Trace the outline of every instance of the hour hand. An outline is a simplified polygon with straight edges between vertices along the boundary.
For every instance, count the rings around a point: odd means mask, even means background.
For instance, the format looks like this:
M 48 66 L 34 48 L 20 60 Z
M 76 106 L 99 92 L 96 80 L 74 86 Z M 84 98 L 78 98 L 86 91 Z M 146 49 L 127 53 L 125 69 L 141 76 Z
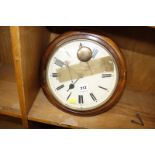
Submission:
M 68 88 L 67 92 L 71 89 L 73 89 L 74 88 L 74 84 L 72 82 L 69 86 L 69 89 Z
M 66 91 L 68 92 L 69 90 L 74 88 L 75 87 L 75 83 L 81 78 L 78 78 L 75 82 L 70 84 L 69 87 L 70 88 Z

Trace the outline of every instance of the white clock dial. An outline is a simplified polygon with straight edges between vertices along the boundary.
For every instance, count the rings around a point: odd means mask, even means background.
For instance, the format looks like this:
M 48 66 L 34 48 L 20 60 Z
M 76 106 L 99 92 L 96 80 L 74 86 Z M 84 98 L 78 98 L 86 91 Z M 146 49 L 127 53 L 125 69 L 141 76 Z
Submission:
M 105 47 L 94 41 L 87 39 L 77 39 L 75 40 L 69 41 L 63 44 L 57 48 L 51 56 L 48 62 L 46 70 L 46 78 L 48 85 L 50 91 L 59 103 L 66 107 L 70 109 L 81 111 L 90 110 L 99 107 L 107 102 L 109 98 L 113 95 L 117 85 L 119 76 L 118 71 L 118 67 L 113 56 Z M 81 47 L 85 47 L 85 48 L 90 50 L 92 55 L 89 61 L 83 62 L 78 58 L 77 53 Z

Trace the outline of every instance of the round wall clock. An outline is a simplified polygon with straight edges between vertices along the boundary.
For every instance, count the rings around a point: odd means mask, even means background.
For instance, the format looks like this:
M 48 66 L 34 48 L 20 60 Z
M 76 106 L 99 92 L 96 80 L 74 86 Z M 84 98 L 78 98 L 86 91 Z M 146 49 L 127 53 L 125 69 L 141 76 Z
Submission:
M 117 102 L 121 95 L 123 91 L 125 85 L 126 77 L 126 69 L 124 59 L 119 49 L 115 43 L 110 39 L 106 37 L 97 34 L 81 32 L 69 32 L 61 35 L 52 42 L 47 49 L 44 56 L 43 56 L 41 68 L 42 80 L 42 87 L 45 94 L 50 102 L 62 110 L 78 115 L 95 115 L 105 111 L 112 107 Z

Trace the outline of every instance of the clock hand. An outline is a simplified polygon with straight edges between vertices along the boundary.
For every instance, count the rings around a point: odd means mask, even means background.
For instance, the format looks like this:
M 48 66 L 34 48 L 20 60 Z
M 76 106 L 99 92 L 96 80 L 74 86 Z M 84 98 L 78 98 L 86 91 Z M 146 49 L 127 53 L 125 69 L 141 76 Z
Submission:
M 74 88 L 74 84 L 72 82 L 69 86 L 69 89 L 68 88 L 67 92 L 71 89 L 73 89 Z
M 75 83 L 80 79 L 79 77 L 76 81 L 75 80 L 73 84 L 72 82 L 69 86 L 69 89 L 68 88 L 67 93 L 71 88 L 72 90 L 75 86 Z
M 79 78 L 72 84 L 74 84 L 81 78 Z
M 82 48 L 83 44 L 82 46 L 82 42 L 81 44 L 80 42 L 79 49 Z

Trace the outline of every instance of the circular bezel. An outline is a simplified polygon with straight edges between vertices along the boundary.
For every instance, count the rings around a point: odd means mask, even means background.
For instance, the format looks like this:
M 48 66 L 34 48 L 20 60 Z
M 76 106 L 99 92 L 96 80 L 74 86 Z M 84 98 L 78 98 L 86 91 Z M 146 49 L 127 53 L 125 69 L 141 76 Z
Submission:
M 117 45 L 110 39 L 104 36 L 99 35 L 97 34 L 82 32 L 69 32 L 63 34 L 57 38 L 51 43 L 50 44 L 45 52 L 44 57 L 43 55 L 41 66 L 41 85 L 45 94 L 51 103 L 53 104 L 60 109 L 71 113 L 76 115 L 87 116 L 96 115 L 102 112 L 104 112 L 111 108 L 114 104 L 116 104 L 122 93 L 124 89 L 126 80 L 126 68 L 124 59 L 122 54 Z M 112 96 L 108 99 L 106 103 L 102 104 L 101 106 L 94 109 L 83 111 L 82 111 L 71 109 L 58 102 L 57 100 L 51 92 L 46 79 L 46 73 L 48 62 L 51 58 L 55 50 L 63 44 L 76 39 L 86 39 L 94 41 L 99 44 L 106 48 L 110 53 L 113 57 L 117 65 L 118 74 L 118 78 L 117 85 L 114 91 Z

